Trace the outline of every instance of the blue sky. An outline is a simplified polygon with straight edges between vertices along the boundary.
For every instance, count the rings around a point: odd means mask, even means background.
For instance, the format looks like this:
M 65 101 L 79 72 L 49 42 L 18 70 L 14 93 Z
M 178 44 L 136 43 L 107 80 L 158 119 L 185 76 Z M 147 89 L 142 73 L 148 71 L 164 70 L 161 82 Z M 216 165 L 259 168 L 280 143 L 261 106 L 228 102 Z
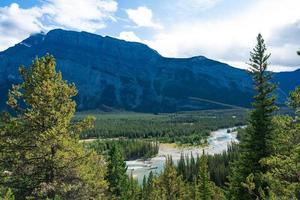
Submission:
M 282 71 L 293 70 L 300 67 L 300 60 L 296 53 L 300 48 L 300 0 L 294 0 L 200 0 L 75 0 L 0 0 L 0 51 L 10 47 L 26 38 L 31 34 L 42 31 L 46 32 L 52 29 L 57 28 L 80 31 L 86 31 L 102 35 L 108 35 L 130 41 L 142 42 L 155 49 L 164 56 L 173 57 L 187 57 L 201 55 L 214 59 L 226 62 L 236 67 L 245 68 L 249 56 L 249 52 L 255 44 L 255 37 L 259 32 L 263 34 L 269 50 L 272 54 L 271 61 L 271 69 L 275 71 Z

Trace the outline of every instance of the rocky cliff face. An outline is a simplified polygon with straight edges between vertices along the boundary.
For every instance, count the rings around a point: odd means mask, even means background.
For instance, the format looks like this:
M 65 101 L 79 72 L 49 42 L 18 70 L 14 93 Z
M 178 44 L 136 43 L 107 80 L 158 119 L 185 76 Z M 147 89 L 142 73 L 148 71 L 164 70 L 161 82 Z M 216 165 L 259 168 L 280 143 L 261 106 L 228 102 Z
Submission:
M 121 109 L 146 112 L 170 112 L 182 110 L 216 108 L 221 107 L 217 102 L 238 106 L 250 106 L 252 93 L 250 76 L 243 70 L 237 69 L 230 66 L 201 56 L 197 57 L 180 59 L 163 57 L 154 50 L 143 44 L 134 42 L 130 42 L 83 32 L 68 31 L 57 29 L 44 34 L 37 34 L 30 37 L 18 44 L 0 53 L 0 86 L 1 102 L 3 108 L 5 94 L 12 83 L 19 82 L 18 67 L 22 64 L 28 67 L 35 56 L 42 56 L 48 53 L 53 54 L 57 62 L 57 69 L 61 71 L 64 79 L 75 83 L 79 91 L 76 101 L 80 110 L 93 109 Z M 281 82 L 287 75 L 278 75 Z M 282 90 L 286 93 L 286 89 L 294 86 L 285 86 Z M 204 100 L 194 100 L 194 96 Z

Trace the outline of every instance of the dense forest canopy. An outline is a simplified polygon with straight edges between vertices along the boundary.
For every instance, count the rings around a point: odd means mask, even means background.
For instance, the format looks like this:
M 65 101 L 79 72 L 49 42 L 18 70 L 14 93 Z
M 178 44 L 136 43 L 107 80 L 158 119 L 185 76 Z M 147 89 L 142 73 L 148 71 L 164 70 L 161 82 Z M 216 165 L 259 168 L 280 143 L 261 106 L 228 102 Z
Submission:
M 85 148 L 89 150 L 90 149 L 94 150 L 100 155 L 105 155 L 112 149 L 114 145 L 117 145 L 121 147 L 123 151 L 123 155 L 125 160 L 146 159 L 153 157 L 158 154 L 159 147 L 159 143 L 156 141 L 137 140 L 135 139 L 130 140 L 124 139 L 118 139 L 114 140 L 108 139 L 104 139 L 106 140 L 95 140 L 91 142 L 84 142 L 84 144 Z
M 227 110 L 218 110 L 189 112 L 182 112 L 170 114 L 152 114 L 130 113 L 104 114 L 93 114 L 96 116 L 95 127 L 92 129 L 82 132 L 81 137 L 83 139 L 96 138 L 111 138 L 148 139 L 156 139 L 162 142 L 175 142 L 181 144 L 202 145 L 207 143 L 206 140 L 210 132 L 218 129 L 236 126 L 240 126 L 245 124 L 247 119 L 247 109 L 229 109 Z M 78 113 L 75 119 L 82 119 L 92 112 Z

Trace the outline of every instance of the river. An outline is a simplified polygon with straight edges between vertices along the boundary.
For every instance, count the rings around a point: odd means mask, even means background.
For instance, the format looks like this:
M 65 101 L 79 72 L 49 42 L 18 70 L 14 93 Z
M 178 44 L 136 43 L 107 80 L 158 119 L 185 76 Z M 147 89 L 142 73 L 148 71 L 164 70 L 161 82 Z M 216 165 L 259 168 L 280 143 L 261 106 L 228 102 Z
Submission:
M 137 179 L 140 184 L 144 176 L 148 176 L 151 170 L 156 176 L 161 172 L 165 164 L 166 156 L 170 155 L 175 163 L 180 159 L 181 152 L 185 155 L 189 155 L 193 154 L 194 158 L 195 157 L 202 154 L 204 148 L 205 153 L 212 154 L 216 154 L 221 153 L 226 150 L 228 146 L 233 142 L 238 142 L 237 138 L 237 132 L 233 131 L 227 132 L 227 129 L 234 130 L 238 127 L 234 127 L 232 128 L 220 129 L 216 131 L 212 131 L 208 139 L 208 144 L 205 148 L 197 147 L 179 147 L 174 144 L 167 144 L 161 143 L 159 146 L 159 150 L 158 155 L 146 161 L 140 160 L 126 161 L 127 167 L 127 173 L 133 175 L 133 177 Z

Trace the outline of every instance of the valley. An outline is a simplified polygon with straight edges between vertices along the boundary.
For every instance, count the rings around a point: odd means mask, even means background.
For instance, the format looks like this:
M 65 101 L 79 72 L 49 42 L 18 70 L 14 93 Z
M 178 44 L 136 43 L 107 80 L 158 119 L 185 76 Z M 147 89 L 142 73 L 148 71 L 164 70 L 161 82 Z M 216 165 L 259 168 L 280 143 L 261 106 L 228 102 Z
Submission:
M 98 154 L 107 157 L 114 144 L 118 145 L 121 147 L 127 167 L 127 174 L 142 184 L 144 177 L 148 178 L 150 171 L 157 177 L 164 169 L 166 160 L 170 155 L 176 166 L 182 156 L 192 156 L 196 158 L 201 155 L 203 150 L 210 155 L 211 164 L 217 161 L 221 155 L 225 153 L 225 159 L 230 159 L 226 154 L 227 148 L 230 148 L 232 143 L 237 143 L 237 130 L 242 130 L 248 119 L 249 110 L 245 109 L 224 109 L 222 110 L 189 111 L 173 113 L 157 113 L 153 114 L 145 113 L 124 112 L 108 113 L 97 111 L 92 111 L 80 112 L 76 114 L 75 121 L 83 119 L 87 116 L 92 115 L 96 117 L 95 126 L 94 128 L 81 134 L 81 140 L 88 150 L 95 150 Z M 213 170 L 218 169 L 214 167 L 211 171 L 212 177 L 216 179 Z M 223 180 L 217 184 L 224 184 L 225 177 L 219 179 Z
M 196 157 L 201 155 L 203 150 L 208 154 L 212 155 L 216 154 L 220 154 L 224 151 L 227 151 L 227 148 L 233 143 L 237 143 L 238 141 L 236 137 L 237 133 L 236 128 L 240 127 L 233 127 L 231 128 L 219 129 L 210 133 L 210 135 L 208 138 L 208 144 L 202 147 L 198 146 L 179 146 L 173 143 L 161 143 L 159 146 L 159 151 L 156 156 L 146 160 L 139 159 L 131 161 L 126 161 L 128 174 L 131 175 L 138 180 L 141 184 L 144 176 L 148 177 L 151 170 L 155 175 L 159 175 L 163 169 L 167 157 L 171 156 L 176 166 L 182 155 L 187 155 Z

